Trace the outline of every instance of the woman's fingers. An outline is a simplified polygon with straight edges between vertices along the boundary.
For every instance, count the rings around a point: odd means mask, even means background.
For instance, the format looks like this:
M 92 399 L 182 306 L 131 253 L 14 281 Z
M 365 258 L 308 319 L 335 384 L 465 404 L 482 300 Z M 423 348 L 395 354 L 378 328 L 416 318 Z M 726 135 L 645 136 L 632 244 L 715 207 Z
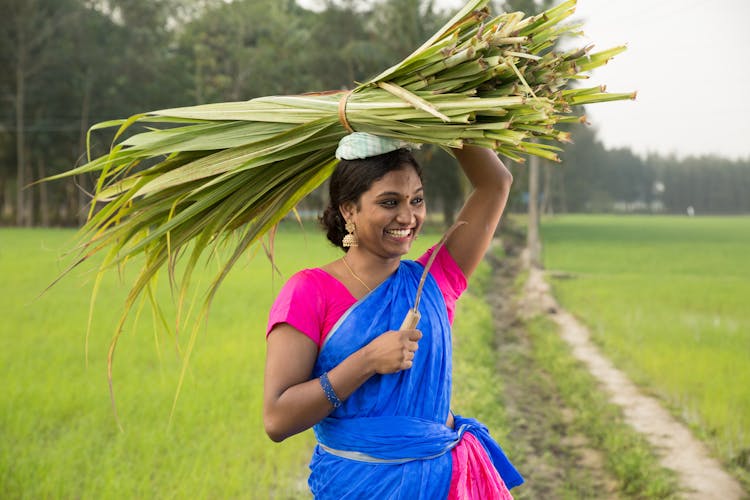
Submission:
M 418 341 L 421 339 L 422 335 L 421 331 L 417 330 L 407 330 L 403 332 L 405 335 L 404 344 L 404 348 L 402 352 L 403 360 L 401 364 L 403 370 L 409 369 L 413 366 L 413 362 L 418 346 Z
M 405 350 L 403 355 L 402 368 L 403 370 L 408 369 L 412 367 L 413 366 L 414 352 L 414 351 L 409 350 Z
M 421 331 L 417 330 L 403 330 L 403 336 L 404 334 L 403 341 L 404 345 L 408 350 L 412 351 L 416 351 L 418 348 L 418 341 L 421 339 L 422 335 Z

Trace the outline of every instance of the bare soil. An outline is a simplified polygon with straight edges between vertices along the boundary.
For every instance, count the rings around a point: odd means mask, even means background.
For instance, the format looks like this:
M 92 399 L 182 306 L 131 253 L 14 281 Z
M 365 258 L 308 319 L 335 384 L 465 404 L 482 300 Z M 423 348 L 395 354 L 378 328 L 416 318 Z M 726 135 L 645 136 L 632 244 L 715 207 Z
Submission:
M 585 365 L 607 393 L 611 401 L 622 408 L 627 422 L 647 439 L 658 453 L 661 465 L 676 472 L 683 490 L 677 493 L 681 498 L 735 500 L 748 498 L 739 483 L 722 468 L 718 461 L 710 456 L 704 444 L 694 438 L 689 429 L 665 410 L 657 399 L 644 394 L 592 344 L 588 329 L 570 313 L 562 309 L 553 296 L 543 271 L 531 268 L 523 293 L 513 293 L 513 285 L 525 259 L 517 252 L 521 245 L 510 236 L 504 243 L 507 259 L 493 261 L 493 285 L 488 299 L 492 305 L 499 349 L 499 368 L 505 384 L 507 413 L 514 427 L 512 436 L 530 473 L 526 471 L 527 483 L 514 492 L 516 498 L 618 498 L 615 481 L 603 467 L 604 459 L 601 452 L 590 447 L 586 437 L 572 432 L 568 425 L 575 409 L 564 406 L 552 380 L 532 362 L 529 353 L 529 339 L 523 325 L 525 319 L 540 314 L 548 315 L 558 326 L 561 337 L 570 345 L 573 355 Z M 572 493 L 571 487 L 579 489 Z

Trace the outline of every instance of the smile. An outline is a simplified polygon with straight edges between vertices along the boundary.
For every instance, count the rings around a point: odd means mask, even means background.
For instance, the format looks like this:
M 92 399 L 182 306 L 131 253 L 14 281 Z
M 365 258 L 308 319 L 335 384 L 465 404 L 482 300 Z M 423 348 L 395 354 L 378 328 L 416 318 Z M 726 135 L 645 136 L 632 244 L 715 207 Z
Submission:
M 412 232 L 412 229 L 393 229 L 389 230 L 386 230 L 385 233 L 391 236 L 393 236 L 399 238 L 404 238 L 410 236 Z

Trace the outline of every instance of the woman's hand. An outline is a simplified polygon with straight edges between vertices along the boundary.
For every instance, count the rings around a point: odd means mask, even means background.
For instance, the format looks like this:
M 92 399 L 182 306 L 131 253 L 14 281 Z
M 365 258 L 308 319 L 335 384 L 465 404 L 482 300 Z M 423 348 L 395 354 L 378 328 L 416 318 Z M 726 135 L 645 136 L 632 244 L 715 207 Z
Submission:
M 389 374 L 404 370 L 411 368 L 415 353 L 418 348 L 418 341 L 422 338 L 422 333 L 418 330 L 399 330 L 385 332 L 373 340 L 365 347 L 366 355 L 375 373 L 382 374 Z

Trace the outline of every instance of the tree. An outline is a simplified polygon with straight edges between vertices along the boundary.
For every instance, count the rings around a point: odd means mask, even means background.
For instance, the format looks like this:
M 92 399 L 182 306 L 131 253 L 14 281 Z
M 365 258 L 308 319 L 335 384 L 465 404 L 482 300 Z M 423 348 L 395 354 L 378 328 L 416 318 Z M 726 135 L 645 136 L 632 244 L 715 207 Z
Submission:
M 66 2 L 50 0 L 9 0 L 5 12 L 4 21 L 0 26 L 0 39 L 5 52 L 3 59 L 8 62 L 9 74 L 13 75 L 12 92 L 8 99 L 13 103 L 14 117 L 16 172 L 16 224 L 20 226 L 30 226 L 33 221 L 33 210 L 31 198 L 26 196 L 25 186 L 32 180 L 31 167 L 28 160 L 28 148 L 26 131 L 27 123 L 27 97 L 35 91 L 31 79 L 53 61 L 52 54 L 55 38 L 63 27 L 73 21 L 75 13 L 69 10 L 70 5 Z
M 381 45 L 382 39 L 367 26 L 368 13 L 360 13 L 351 1 L 340 4 L 328 1 L 325 9 L 311 20 L 309 36 L 310 45 L 305 54 L 306 58 L 305 71 L 314 77 L 313 88 L 320 90 L 333 90 L 350 88 L 358 81 L 362 81 L 385 68 L 390 61 L 389 57 L 384 52 Z
M 314 79 L 306 70 L 307 64 L 305 60 L 309 44 L 309 32 L 312 14 L 297 6 L 295 2 L 280 2 L 273 0 L 241 0 L 230 3 L 222 2 L 204 11 L 202 15 L 187 25 L 179 37 L 179 47 L 190 71 L 193 97 L 198 103 L 243 100 L 258 96 L 297 93 L 305 91 Z

